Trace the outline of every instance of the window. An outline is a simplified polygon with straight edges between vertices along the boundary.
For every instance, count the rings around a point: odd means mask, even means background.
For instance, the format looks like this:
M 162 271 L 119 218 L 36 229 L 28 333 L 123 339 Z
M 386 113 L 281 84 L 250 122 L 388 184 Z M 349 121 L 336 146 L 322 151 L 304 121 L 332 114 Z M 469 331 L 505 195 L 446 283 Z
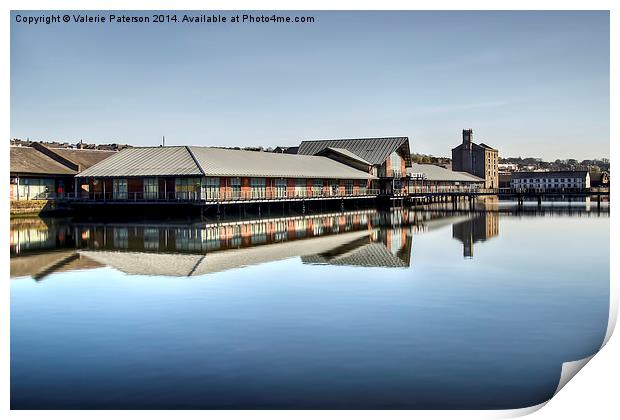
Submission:
M 313 185 L 312 190 L 313 196 L 319 196 L 322 194 L 323 180 L 321 179 L 314 179 L 313 181 Z
M 390 160 L 391 174 L 386 174 L 389 176 L 398 177 L 399 179 L 403 175 L 401 171 L 402 167 L 402 159 L 400 155 L 396 152 L 392 152 L 390 155 Z
M 266 194 L 266 182 L 265 178 L 251 178 L 250 182 L 251 188 L 251 197 L 254 198 L 265 198 Z
M 241 194 L 241 183 L 240 178 L 236 177 L 237 178 L 230 178 L 230 190 L 231 198 L 236 199 L 236 198 L 240 198 Z
M 188 200 L 198 200 L 200 192 L 200 178 L 175 178 L 175 191 L 177 199 Z
M 331 191 L 330 190 L 332 196 L 333 195 L 335 196 L 339 195 L 339 184 L 338 180 L 332 180 L 330 181 Z
M 17 193 L 20 200 L 43 199 L 47 199 L 54 191 L 54 179 L 44 179 L 22 178 L 19 181 L 19 185 Z
M 345 189 L 345 194 L 348 195 L 352 195 L 353 193 L 353 180 L 346 180 L 344 181 Z
M 220 178 L 214 177 L 206 177 L 204 183 L 205 181 L 205 199 L 208 200 L 218 199 L 219 197 L 220 182 Z
M 287 180 L 283 178 L 277 178 L 279 179 L 275 179 L 275 194 L 276 198 L 286 198 Z
M 143 183 L 143 187 L 144 199 L 150 200 L 154 200 L 158 198 L 158 180 L 155 178 L 146 178 Z
M 125 179 L 114 179 L 113 182 L 113 199 L 118 200 L 124 200 L 128 198 L 127 189 L 127 180 Z
M 295 182 L 295 197 L 304 197 L 307 195 L 306 192 L 306 180 L 304 179 L 296 179 Z

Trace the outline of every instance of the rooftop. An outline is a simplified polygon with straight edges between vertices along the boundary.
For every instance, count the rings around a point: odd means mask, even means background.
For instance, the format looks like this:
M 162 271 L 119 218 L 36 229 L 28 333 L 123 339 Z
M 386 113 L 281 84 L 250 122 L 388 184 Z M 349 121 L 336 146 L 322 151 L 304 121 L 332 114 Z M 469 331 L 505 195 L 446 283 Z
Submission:
M 406 167 L 411 165 L 409 141 L 408 137 L 384 137 L 382 138 L 340 139 L 322 140 L 310 140 L 302 141 L 297 152 L 301 155 L 314 155 L 327 148 L 345 149 L 351 153 L 369 162 L 373 165 L 379 165 L 384 163 L 391 154 L 401 148 L 404 149 Z
M 77 168 L 84 170 L 105 159 L 115 153 L 114 151 L 70 149 L 58 148 L 48 148 L 42 145 L 35 145 L 35 147 L 25 146 L 10 146 L 10 169 L 11 173 L 47 175 L 74 175 L 78 172 Z
M 408 168 L 407 173 L 408 175 L 415 174 L 423 174 L 425 178 L 430 181 L 476 182 L 484 182 L 484 179 L 475 176 L 465 172 L 455 171 L 449 170 L 439 166 L 430 164 L 422 164 L 414 163 L 411 168 Z
M 237 150 L 211 147 L 187 146 L 169 146 L 167 147 L 142 147 L 126 149 L 78 174 L 79 177 L 120 177 L 143 176 L 222 176 L 266 177 L 301 178 L 362 179 L 374 178 L 373 176 L 325 157 Z

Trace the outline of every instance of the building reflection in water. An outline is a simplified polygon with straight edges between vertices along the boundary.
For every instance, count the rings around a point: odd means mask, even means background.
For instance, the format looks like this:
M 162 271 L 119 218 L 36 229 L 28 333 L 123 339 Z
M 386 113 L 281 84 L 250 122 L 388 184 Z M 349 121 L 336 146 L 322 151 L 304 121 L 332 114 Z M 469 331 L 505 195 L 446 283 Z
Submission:
M 388 212 L 368 210 L 329 214 L 241 220 L 176 224 L 170 223 L 136 224 L 114 223 L 74 223 L 53 219 L 48 220 L 36 219 L 13 224 L 11 228 L 11 277 L 29 276 L 39 280 L 53 272 L 109 266 L 129 274 L 179 276 L 199 275 L 294 257 L 301 257 L 303 263 L 343 265 L 370 267 L 408 267 L 410 263 L 412 232 L 425 229 L 423 222 L 439 216 L 419 214 L 405 209 Z
M 128 274 L 175 276 L 199 275 L 290 258 L 300 257 L 303 264 L 360 266 L 366 267 L 405 268 L 411 265 L 413 235 L 452 226 L 452 237 L 463 243 L 463 255 L 467 258 L 474 257 L 474 244 L 499 235 L 499 218 L 501 213 L 497 211 L 467 212 L 454 212 L 448 207 L 429 206 L 424 209 L 394 209 L 390 211 L 365 210 L 314 215 L 174 223 L 170 222 L 145 223 L 79 223 L 61 219 L 20 219 L 11 221 L 10 235 L 11 277 L 29 276 L 39 281 L 54 272 L 88 269 L 110 266 Z M 519 214 L 525 216 L 539 216 L 547 213 L 599 217 L 601 213 L 555 207 L 550 210 L 536 210 Z
M 483 242 L 494 237 L 499 235 L 499 213 L 495 212 L 486 212 L 462 222 L 453 224 L 452 229 L 453 238 L 457 239 L 463 243 L 463 256 L 467 258 L 473 258 L 474 254 L 474 244 L 478 242 Z

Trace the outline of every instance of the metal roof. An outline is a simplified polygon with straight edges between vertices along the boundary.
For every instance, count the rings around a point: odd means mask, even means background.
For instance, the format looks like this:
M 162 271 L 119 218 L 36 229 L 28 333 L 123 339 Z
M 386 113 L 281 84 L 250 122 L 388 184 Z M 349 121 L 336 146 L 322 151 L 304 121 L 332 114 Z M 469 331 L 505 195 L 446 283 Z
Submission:
M 512 172 L 512 179 L 519 179 L 530 178 L 537 179 L 546 178 L 544 179 L 553 178 L 558 178 L 567 177 L 574 178 L 576 177 L 585 179 L 587 175 L 589 175 L 588 171 L 532 171 L 528 172 L 522 171 L 524 172 Z
M 119 177 L 142 176 L 225 176 L 258 177 L 310 178 L 343 179 L 376 179 L 373 175 L 355 169 L 325 157 L 237 150 L 211 147 L 187 146 L 170 146 L 126 149 L 78 174 L 78 177 Z
M 374 179 L 375 177 L 367 173 L 355 169 L 325 157 L 261 152 L 204 147 L 188 146 L 206 176 L 235 176 L 260 177 L 309 178 L 354 179 Z
M 371 163 L 359 156 L 353 153 L 346 149 L 342 148 L 339 148 L 329 147 L 317 153 L 321 153 L 326 150 L 332 151 L 336 153 L 350 158 L 357 161 L 368 165 L 372 165 Z
M 484 179 L 465 172 L 453 171 L 436 165 L 428 164 L 423 164 L 413 163 L 411 168 L 406 169 L 409 175 L 416 174 L 423 174 L 426 180 L 433 181 L 471 182 L 483 182 Z
M 407 166 L 411 165 L 410 154 L 409 141 L 408 137 L 386 137 L 382 138 L 343 139 L 321 140 L 310 140 L 302 141 L 299 147 L 298 154 L 303 155 L 315 155 L 324 149 L 329 147 L 341 149 L 345 149 L 354 154 L 364 159 L 374 165 L 379 165 L 384 163 L 390 154 L 402 147 L 406 147 L 405 154 L 405 161 Z
M 10 146 L 10 173 L 49 175 L 73 175 L 77 172 L 46 155 L 32 147 L 16 146 Z
M 79 173 L 76 177 L 129 177 L 138 176 L 142 177 L 151 176 L 172 176 L 176 175 L 191 176 L 199 176 L 203 173 L 185 146 L 169 146 L 167 147 L 141 147 L 124 149 L 104 160 Z

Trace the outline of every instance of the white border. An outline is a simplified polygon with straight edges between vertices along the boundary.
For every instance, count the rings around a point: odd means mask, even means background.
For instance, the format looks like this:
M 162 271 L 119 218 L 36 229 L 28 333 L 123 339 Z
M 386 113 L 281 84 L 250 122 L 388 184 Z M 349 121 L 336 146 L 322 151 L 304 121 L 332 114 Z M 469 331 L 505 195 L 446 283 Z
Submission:
M 611 92 L 610 115 L 618 115 L 618 58 L 619 46 L 620 2 L 611 0 L 521 0 L 479 0 L 466 2 L 461 0 L 414 1 L 384 0 L 380 2 L 365 0 L 352 1 L 302 0 L 298 1 L 272 0 L 206 1 L 178 0 L 174 2 L 159 0 L 152 1 L 136 0 L 131 2 L 115 0 L 92 0 L 87 2 L 72 0 L 47 1 L 39 0 L 5 0 L 0 6 L 4 10 L 0 44 L 2 56 L 6 58 L 2 71 L 3 112 L 0 120 L 6 134 L 5 141 L 10 138 L 10 94 L 10 68 L 8 64 L 10 48 L 10 10 L 44 10 L 49 9 L 72 10 L 122 9 L 141 10 L 311 10 L 611 10 Z M 618 415 L 617 392 L 620 346 L 617 338 L 608 342 L 616 322 L 618 307 L 618 263 L 613 257 L 619 255 L 615 205 L 611 207 L 611 215 L 611 299 L 610 322 L 605 340 L 607 344 L 600 354 L 593 358 L 577 381 L 572 381 L 555 397 L 548 403 L 549 407 L 536 413 L 540 418 L 580 418 L 593 415 L 597 418 L 614 418 Z M 249 416 L 260 419 L 287 418 L 292 415 L 303 419 L 318 416 L 330 418 L 365 418 L 377 416 L 395 418 L 418 416 L 434 418 L 456 417 L 463 418 L 491 418 L 520 416 L 536 411 L 546 404 L 519 410 L 481 411 L 301 411 L 209 411 L 207 415 L 225 419 Z M 9 411 L 9 256 L 7 252 L 4 257 L 5 286 L 2 290 L 1 299 L 3 312 L 0 318 L 3 322 L 1 330 L 4 335 L 0 349 L 2 356 L 2 376 L 0 380 L 0 395 L 3 413 Z M 16 411 L 10 413 L 11 417 L 32 418 L 44 415 L 50 418 L 80 418 L 86 415 L 103 418 L 113 414 L 103 411 L 82 412 L 78 411 L 49 411 L 43 412 Z M 163 418 L 170 415 L 193 417 L 204 416 L 205 412 L 190 411 L 178 412 L 159 411 L 147 413 L 152 418 Z M 3 242 L 8 243 L 8 200 L 0 200 L 0 213 L 7 218 L 1 228 Z M 577 361 L 565 364 L 562 375 L 565 380 L 586 364 Z M 618 139 L 618 123 L 611 119 L 610 139 Z M 9 157 L 6 149 L 2 154 L 1 161 L 6 175 L 9 167 Z M 610 144 L 610 159 L 615 162 L 618 146 L 616 140 Z M 138 411 L 119 411 L 112 415 L 121 417 L 139 415 Z M 8 182 L 2 184 L 4 198 L 9 196 Z

